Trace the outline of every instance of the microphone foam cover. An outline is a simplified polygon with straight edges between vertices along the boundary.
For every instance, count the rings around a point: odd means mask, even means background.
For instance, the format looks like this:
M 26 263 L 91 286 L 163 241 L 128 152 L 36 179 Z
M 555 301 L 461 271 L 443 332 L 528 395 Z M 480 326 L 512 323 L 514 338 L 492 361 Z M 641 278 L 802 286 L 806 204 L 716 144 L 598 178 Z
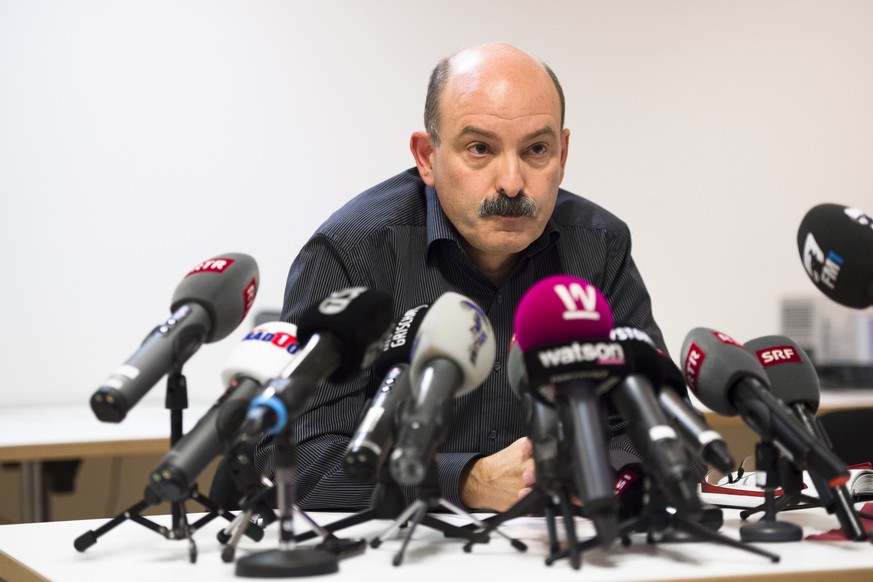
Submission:
M 819 290 L 835 302 L 851 308 L 865 308 L 873 304 L 873 219 L 861 210 L 831 203 L 816 205 L 809 210 L 802 220 L 798 231 L 797 242 L 800 257 L 808 276 Z
M 342 360 L 339 367 L 331 376 L 332 381 L 340 380 L 343 376 L 366 366 L 368 357 L 373 356 L 374 342 L 379 342 L 375 349 L 380 349 L 392 323 L 393 298 L 387 293 L 362 287 L 353 287 L 336 291 L 320 302 L 311 306 L 302 313 L 297 324 L 298 340 L 305 345 L 314 334 L 328 332 L 334 334 L 342 344 Z
M 744 344 L 747 349 L 754 353 L 769 378 L 772 393 L 787 404 L 804 403 L 812 413 L 817 412 L 820 402 L 821 390 L 818 375 L 814 366 L 805 351 L 787 336 L 771 335 L 750 340 Z
M 263 385 L 273 378 L 278 377 L 285 368 L 293 359 L 300 347 L 296 335 L 296 325 L 281 321 L 274 321 L 261 324 L 252 329 L 233 350 L 223 368 L 221 374 L 223 384 L 227 386 L 234 377 L 243 376 L 250 378 Z
M 730 389 L 742 378 L 754 377 L 769 388 L 769 380 L 756 356 L 726 334 L 707 328 L 699 327 L 691 330 L 684 340 L 681 352 L 682 357 L 681 362 L 687 385 L 703 404 L 718 413 L 727 416 L 734 416 L 740 413 L 730 400 Z
M 373 364 L 374 371 L 378 377 L 383 377 L 396 364 L 409 363 L 414 339 L 429 307 L 426 303 L 408 310 L 403 314 L 386 341 L 382 351 Z
M 602 293 L 587 281 L 567 275 L 555 275 L 543 279 L 534 284 L 521 299 L 514 315 L 514 332 L 521 350 L 526 351 L 555 343 L 586 339 L 595 339 L 606 338 L 613 326 L 613 318 L 610 307 Z
M 450 291 L 442 294 L 430 307 L 420 325 L 412 350 L 410 368 L 413 390 L 419 385 L 423 368 L 434 358 L 444 358 L 456 364 L 463 374 L 462 385 L 456 388 L 454 396 L 458 397 L 475 389 L 485 381 L 492 370 L 496 357 L 496 342 L 491 324 L 485 313 L 470 299 L 458 293 Z
M 251 256 L 240 253 L 226 253 L 201 262 L 188 273 L 175 290 L 172 298 L 171 311 L 176 311 L 182 304 L 195 303 L 205 307 L 213 324 L 207 332 L 204 342 L 209 343 L 221 340 L 238 327 L 249 311 L 255 299 L 259 283 L 259 270 L 256 262 Z

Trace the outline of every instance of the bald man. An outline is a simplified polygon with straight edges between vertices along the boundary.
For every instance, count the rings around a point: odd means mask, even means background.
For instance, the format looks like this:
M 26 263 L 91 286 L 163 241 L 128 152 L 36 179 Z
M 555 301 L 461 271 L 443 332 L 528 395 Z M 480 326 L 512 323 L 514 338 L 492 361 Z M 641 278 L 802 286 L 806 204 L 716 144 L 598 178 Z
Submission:
M 553 70 L 517 47 L 499 43 L 471 47 L 440 62 L 431 74 L 425 105 L 425 131 L 414 131 L 409 142 L 415 166 L 359 194 L 337 211 L 315 232 L 292 263 L 287 280 L 282 319 L 295 323 L 303 311 L 338 289 L 359 286 L 385 291 L 394 297 L 395 322 L 410 308 L 432 303 L 446 291 L 456 291 L 477 302 L 494 327 L 498 356 L 492 371 L 482 386 L 454 400 L 451 430 L 437 453 L 434 465 L 441 497 L 468 510 L 506 511 L 528 492 L 536 481 L 522 402 L 509 388 L 505 360 L 512 335 L 513 317 L 518 301 L 534 283 L 553 274 L 569 274 L 587 280 L 603 292 L 611 307 L 616 324 L 644 329 L 666 353 L 662 335 L 652 315 L 650 297 L 631 256 L 631 235 L 625 223 L 598 205 L 561 189 L 568 153 L 570 130 L 564 127 L 564 94 Z M 348 381 L 319 385 L 308 409 L 293 425 L 298 455 L 296 490 L 301 509 L 353 511 L 370 507 L 374 484 L 349 481 L 340 464 L 360 414 L 382 379 L 368 369 Z M 611 418 L 610 461 L 615 469 L 639 460 L 618 418 Z M 257 466 L 266 474 L 273 474 L 272 444 L 267 438 L 256 454 Z

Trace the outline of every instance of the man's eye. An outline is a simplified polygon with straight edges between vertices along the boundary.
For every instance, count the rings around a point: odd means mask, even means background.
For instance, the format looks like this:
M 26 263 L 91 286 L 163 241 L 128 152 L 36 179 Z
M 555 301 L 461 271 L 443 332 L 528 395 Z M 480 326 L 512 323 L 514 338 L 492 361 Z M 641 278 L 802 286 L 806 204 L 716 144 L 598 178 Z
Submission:
M 485 144 L 478 143 L 473 145 L 469 148 L 474 154 L 479 155 L 484 155 L 488 153 L 489 149 Z
M 536 144 L 529 148 L 530 152 L 535 155 L 541 155 L 547 152 L 548 147 L 544 144 Z

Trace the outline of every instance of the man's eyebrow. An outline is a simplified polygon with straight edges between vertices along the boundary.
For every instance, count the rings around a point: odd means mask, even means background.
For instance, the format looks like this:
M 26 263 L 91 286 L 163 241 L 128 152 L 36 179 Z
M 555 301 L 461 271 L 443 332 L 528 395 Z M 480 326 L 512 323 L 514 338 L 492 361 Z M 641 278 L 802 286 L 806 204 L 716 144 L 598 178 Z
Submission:
M 488 139 L 497 139 L 497 134 L 491 131 L 487 130 L 471 125 L 467 125 L 462 128 L 457 137 L 472 136 L 477 136 Z M 527 141 L 545 136 L 555 138 L 556 134 L 554 130 L 551 126 L 545 126 L 522 137 L 522 141 Z

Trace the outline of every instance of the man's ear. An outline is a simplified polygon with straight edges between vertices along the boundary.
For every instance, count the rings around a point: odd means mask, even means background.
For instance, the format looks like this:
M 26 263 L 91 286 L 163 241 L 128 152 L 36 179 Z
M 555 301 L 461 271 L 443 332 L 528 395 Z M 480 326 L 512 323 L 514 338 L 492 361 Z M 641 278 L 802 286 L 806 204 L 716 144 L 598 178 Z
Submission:
M 415 131 L 410 138 L 410 149 L 415 160 L 416 165 L 421 176 L 426 185 L 433 187 L 434 183 L 433 158 L 434 150 L 430 137 L 427 132 L 421 131 Z

